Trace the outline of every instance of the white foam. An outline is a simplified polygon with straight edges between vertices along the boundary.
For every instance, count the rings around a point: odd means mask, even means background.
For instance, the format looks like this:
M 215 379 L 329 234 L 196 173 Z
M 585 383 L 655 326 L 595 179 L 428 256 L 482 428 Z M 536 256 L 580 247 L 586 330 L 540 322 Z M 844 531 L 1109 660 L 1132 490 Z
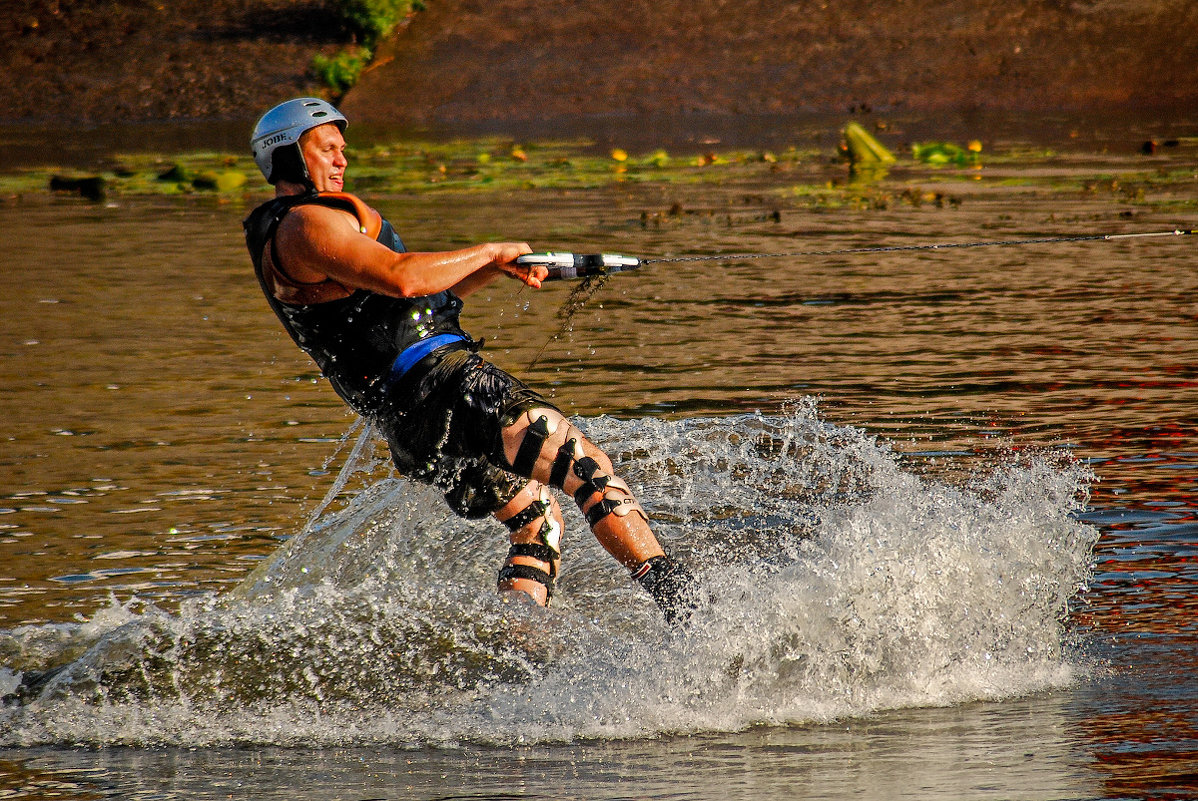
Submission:
M 363 477 L 364 489 L 339 511 L 325 509 L 237 590 L 223 597 L 187 601 L 176 616 L 128 604 L 101 611 L 85 625 L 2 633 L 4 650 L 21 654 L 0 681 L 60 656 L 69 662 L 27 705 L 0 710 L 0 745 L 64 742 L 200 745 L 249 741 L 275 744 L 518 742 L 635 737 L 704 730 L 736 731 L 758 723 L 822 721 L 881 710 L 1024 695 L 1070 682 L 1075 669 L 1064 647 L 1066 604 L 1087 579 L 1095 531 L 1073 518 L 1085 499 L 1086 472 L 1070 462 L 1042 456 L 991 466 L 967 487 L 950 486 L 906 473 L 889 449 L 857 430 L 829 425 L 805 402 L 774 418 L 756 415 L 679 421 L 594 419 L 579 422 L 611 453 L 654 517 L 663 541 L 690 563 L 714 601 L 684 634 L 666 629 L 652 604 L 590 537 L 575 511 L 570 513 L 558 602 L 550 612 L 502 602 L 491 590 L 506 545 L 500 526 L 452 518 L 432 491 L 383 476 L 363 442 L 337 482 L 341 492 L 351 471 Z

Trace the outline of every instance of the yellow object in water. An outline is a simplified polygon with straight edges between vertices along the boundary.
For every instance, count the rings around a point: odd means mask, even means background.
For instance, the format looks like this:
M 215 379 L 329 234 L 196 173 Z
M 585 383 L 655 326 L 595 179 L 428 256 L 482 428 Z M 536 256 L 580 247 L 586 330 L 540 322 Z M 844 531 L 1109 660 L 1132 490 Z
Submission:
M 895 156 L 857 122 L 850 122 L 845 127 L 843 131 L 845 151 L 851 164 L 889 164 L 895 162 Z

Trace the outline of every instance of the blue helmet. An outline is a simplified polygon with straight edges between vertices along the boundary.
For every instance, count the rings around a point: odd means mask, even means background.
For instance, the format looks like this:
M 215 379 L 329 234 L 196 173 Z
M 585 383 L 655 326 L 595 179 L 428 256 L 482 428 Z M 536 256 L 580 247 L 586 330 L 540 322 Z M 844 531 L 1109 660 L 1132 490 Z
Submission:
M 308 179 L 306 166 L 299 154 L 298 143 L 300 138 L 306 131 L 327 123 L 336 123 L 343 132 L 348 124 L 346 118 L 328 102 L 318 98 L 307 97 L 289 100 L 276 106 L 265 113 L 256 124 L 251 139 L 251 147 L 255 161 L 269 183 L 275 184 L 279 179 L 305 183 Z M 288 157 L 275 162 L 281 148 L 288 148 Z

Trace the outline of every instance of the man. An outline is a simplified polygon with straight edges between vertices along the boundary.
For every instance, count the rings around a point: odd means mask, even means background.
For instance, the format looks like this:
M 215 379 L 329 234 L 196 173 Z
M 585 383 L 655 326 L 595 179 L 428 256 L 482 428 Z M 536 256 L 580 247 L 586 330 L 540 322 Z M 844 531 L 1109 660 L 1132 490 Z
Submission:
M 359 413 L 377 422 L 387 439 L 396 467 L 405 475 L 439 488 L 455 513 L 467 517 L 493 516 L 509 528 L 511 547 L 497 580 L 500 592 L 524 594 L 540 605 L 549 603 L 560 564 L 561 512 L 549 486 L 571 493 L 600 544 L 648 590 L 670 623 L 687 618 L 696 605 L 697 591 L 688 570 L 666 557 L 629 487 L 614 474 L 610 459 L 538 393 L 477 355 L 480 348 L 459 326 L 461 299 L 502 275 L 538 289 L 548 270 L 516 261 L 531 250 L 525 243 L 489 243 L 449 252 L 408 253 L 391 225 L 356 197 L 343 193 L 347 162 L 343 134 L 348 122 L 330 103 L 314 98 L 300 98 L 277 105 L 258 121 L 250 141 L 256 162 L 276 191 L 275 198 L 258 207 L 245 221 L 247 244 L 266 298 L 293 339 L 315 360 L 340 396 Z

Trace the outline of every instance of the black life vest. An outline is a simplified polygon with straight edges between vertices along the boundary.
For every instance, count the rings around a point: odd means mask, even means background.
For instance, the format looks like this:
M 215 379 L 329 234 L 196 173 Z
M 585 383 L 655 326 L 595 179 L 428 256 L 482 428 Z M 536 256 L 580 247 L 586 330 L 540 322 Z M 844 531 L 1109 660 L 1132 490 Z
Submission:
M 383 400 L 390 368 L 401 351 L 419 341 L 438 334 L 457 334 L 470 341 L 458 322 L 462 301 L 449 290 L 426 296 L 400 299 L 360 288 L 345 297 L 311 304 L 291 304 L 277 299 L 266 278 L 264 268 L 283 269 L 274 253 L 273 239 L 278 226 L 289 211 L 299 205 L 318 204 L 348 211 L 356 216 L 364 233 L 373 233 L 363 211 L 365 204 L 349 195 L 311 193 L 273 198 L 255 209 L 244 222 L 246 240 L 258 279 L 270 305 L 296 344 L 311 356 L 337 393 L 356 411 L 366 416 L 378 410 Z M 383 221 L 375 240 L 396 252 L 405 252 L 405 247 L 389 222 Z

